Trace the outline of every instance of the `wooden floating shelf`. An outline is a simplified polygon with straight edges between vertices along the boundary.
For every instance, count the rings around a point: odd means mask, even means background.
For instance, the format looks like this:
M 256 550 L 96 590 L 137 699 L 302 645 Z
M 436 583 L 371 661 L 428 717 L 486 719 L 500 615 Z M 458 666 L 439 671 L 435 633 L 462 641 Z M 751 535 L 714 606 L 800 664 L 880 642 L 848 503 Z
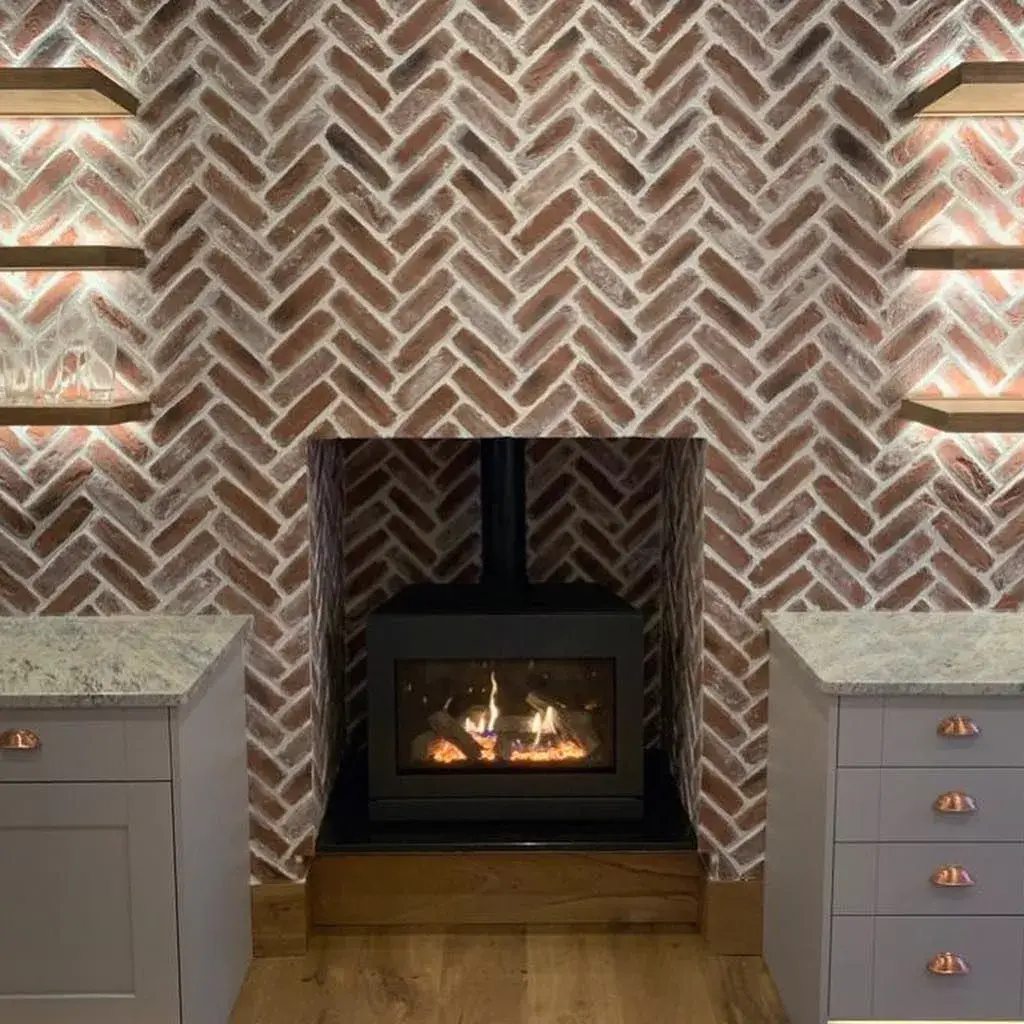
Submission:
M 0 68 L 0 117 L 44 118 L 49 117 L 130 117 L 137 113 L 139 100 L 98 70 L 82 67 L 64 68 Z
M 51 270 L 91 270 L 136 269 L 145 267 L 147 261 L 142 249 L 128 247 L 83 245 L 79 246 L 14 246 L 0 247 L 0 271 Z
M 1024 62 L 966 62 L 953 69 L 930 85 L 912 95 L 907 104 L 907 112 L 916 117 L 996 117 L 1024 116 Z
M 27 405 L 0 405 L 0 426 L 73 426 L 86 425 L 105 426 L 149 420 L 153 414 L 149 398 L 133 398 L 106 403 L 73 403 L 35 406 Z
M 901 407 L 901 418 L 926 425 L 940 431 L 952 433 L 1024 433 L 1024 399 L 998 398 L 911 398 L 903 399 Z
M 954 271 L 973 270 L 1017 270 L 1024 269 L 1024 246 L 1000 246 L 996 247 L 952 247 L 912 248 L 907 251 L 904 264 L 910 268 Z

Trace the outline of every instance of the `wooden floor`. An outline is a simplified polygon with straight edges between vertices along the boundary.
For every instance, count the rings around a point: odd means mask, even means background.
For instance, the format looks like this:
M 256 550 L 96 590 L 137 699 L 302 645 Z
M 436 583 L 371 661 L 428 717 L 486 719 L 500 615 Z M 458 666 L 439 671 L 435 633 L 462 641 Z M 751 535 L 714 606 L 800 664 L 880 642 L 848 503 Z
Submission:
M 709 956 L 700 935 L 671 933 L 553 933 L 525 929 L 508 933 L 406 933 L 317 936 L 306 957 L 255 961 L 230 1024 L 620 1024 L 784 1024 L 785 1020 L 759 958 Z

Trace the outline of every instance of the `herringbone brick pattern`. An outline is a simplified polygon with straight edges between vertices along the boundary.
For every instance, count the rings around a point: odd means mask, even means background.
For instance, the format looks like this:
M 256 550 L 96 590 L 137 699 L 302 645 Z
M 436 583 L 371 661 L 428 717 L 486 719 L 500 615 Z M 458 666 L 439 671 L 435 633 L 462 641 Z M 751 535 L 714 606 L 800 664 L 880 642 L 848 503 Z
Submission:
M 701 807 L 701 736 L 703 669 L 703 621 L 705 522 L 703 495 L 706 473 L 706 441 L 671 439 L 662 448 L 661 485 L 662 491 L 661 624 L 661 664 L 663 680 L 662 725 L 663 748 L 669 752 L 676 776 L 681 782 L 687 807 Z
M 764 610 L 785 607 L 1017 608 L 1024 590 L 1024 448 L 1011 439 L 936 437 L 892 420 L 902 390 L 1021 391 L 1020 277 L 905 275 L 898 259 L 909 242 L 939 237 L 1020 239 L 1023 180 L 1019 122 L 901 123 L 893 112 L 908 91 L 965 56 L 1020 60 L 1024 13 L 1017 0 L 458 0 L 7 0 L 0 9 L 0 60 L 21 64 L 98 63 L 146 98 L 137 125 L 0 124 L 0 230 L 6 238 L 141 234 L 153 262 L 146 275 L 96 278 L 97 300 L 124 336 L 123 378 L 156 386 L 153 424 L 110 431 L 4 431 L 0 459 L 0 600 L 5 613 L 226 610 L 255 614 L 249 685 L 255 871 L 298 874 L 318 811 L 311 790 L 306 436 L 701 435 L 708 439 L 702 829 L 724 875 L 756 869 L 761 857 L 765 731 Z M 43 326 L 78 279 L 28 275 L 0 280 L 0 324 L 7 335 Z
M 661 480 L 663 442 L 647 438 L 611 439 L 558 438 L 532 441 L 527 447 L 527 486 L 529 503 L 528 568 L 531 579 L 537 582 L 581 579 L 604 584 L 643 613 L 645 622 L 644 686 L 645 737 L 649 745 L 662 739 L 662 683 L 664 677 L 660 639 L 662 629 L 661 574 L 661 539 L 664 526 Z
M 342 453 L 346 504 L 342 530 L 342 558 L 346 582 L 344 589 L 344 728 L 349 744 L 366 746 L 366 665 L 365 630 L 368 613 L 407 584 L 424 581 L 470 583 L 476 580 L 480 571 L 479 488 L 475 446 L 456 439 L 427 441 L 376 439 L 332 442 Z
M 403 587 L 419 581 L 472 583 L 480 574 L 479 481 L 477 445 L 460 440 L 377 439 L 356 441 L 322 441 L 311 446 L 310 487 L 312 496 L 313 632 L 316 665 L 312 699 L 326 710 L 319 722 L 317 766 L 336 761 L 339 743 L 365 746 L 366 700 L 365 626 L 368 614 Z M 662 705 L 660 565 L 663 522 L 661 479 L 663 441 L 655 439 L 537 439 L 527 445 L 528 573 L 533 582 L 585 579 L 605 584 L 645 613 L 645 719 L 648 742 L 660 742 Z M 333 712 L 343 709 L 343 722 L 339 727 Z

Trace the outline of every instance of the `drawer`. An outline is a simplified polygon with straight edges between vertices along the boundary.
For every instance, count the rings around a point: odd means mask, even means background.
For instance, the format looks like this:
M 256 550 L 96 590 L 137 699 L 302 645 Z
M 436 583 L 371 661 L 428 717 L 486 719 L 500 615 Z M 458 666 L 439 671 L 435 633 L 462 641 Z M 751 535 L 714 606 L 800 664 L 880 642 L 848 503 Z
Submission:
M 833 920 L 829 1012 L 832 1019 L 937 1020 L 984 1020 L 1019 1019 L 1021 1012 L 1021 966 L 1024 959 L 1024 922 L 1010 917 L 910 917 L 838 918 Z M 943 952 L 958 955 L 969 969 L 969 973 L 941 975 L 930 972 L 927 965 Z
M 168 712 L 164 709 L 84 709 L 0 710 L 0 736 L 18 730 L 27 732 L 29 742 L 39 744 L 31 749 L 0 749 L 0 782 L 105 781 L 168 781 L 170 777 L 170 745 Z
M 1024 767 L 1024 697 L 994 697 L 979 699 L 962 699 L 951 697 L 924 699 L 914 697 L 879 699 L 863 697 L 844 697 L 839 700 L 838 761 L 839 766 L 887 767 Z
M 971 768 L 961 769 L 933 768 L 840 768 L 837 774 L 835 818 L 835 841 L 840 842 L 1024 842 L 1024 769 Z M 933 805 L 942 794 L 964 794 L 976 808 L 968 813 L 940 813 Z
M 836 845 L 833 872 L 833 912 L 838 914 L 923 915 L 1024 915 L 1024 844 L 1004 843 L 973 844 L 953 843 L 934 844 L 928 843 L 849 843 Z M 932 880 L 936 872 L 945 885 Z M 972 884 L 951 885 L 955 881 Z M 961 868 L 961 872 L 944 869 Z
M 970 767 L 975 766 L 1024 767 L 1024 701 L 1020 698 L 993 698 L 963 702 L 953 698 L 924 701 L 913 698 L 887 699 L 883 716 L 882 765 L 893 766 Z M 940 735 L 940 728 L 952 735 Z

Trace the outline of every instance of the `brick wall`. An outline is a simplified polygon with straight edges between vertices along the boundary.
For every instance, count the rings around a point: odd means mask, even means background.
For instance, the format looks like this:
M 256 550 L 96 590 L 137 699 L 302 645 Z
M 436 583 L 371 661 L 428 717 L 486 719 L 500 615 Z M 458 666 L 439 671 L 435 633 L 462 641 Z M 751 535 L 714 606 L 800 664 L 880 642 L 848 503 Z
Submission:
M 122 376 L 155 387 L 156 420 L 116 430 L 6 430 L 0 436 L 0 603 L 5 614 L 226 611 L 256 615 L 249 673 L 254 869 L 262 876 L 299 873 L 318 814 L 312 788 L 306 436 L 457 435 L 702 435 L 708 438 L 701 830 L 724 875 L 754 870 L 760 861 L 765 737 L 765 609 L 786 607 L 1017 608 L 1024 586 L 1024 448 L 1011 438 L 941 438 L 892 420 L 899 394 L 910 389 L 1021 392 L 1020 275 L 906 275 L 899 256 L 911 240 L 1021 239 L 1020 122 L 899 123 L 892 112 L 909 90 L 963 57 L 1020 58 L 1024 11 L 1016 0 L 616 0 L 166 0 L 6 0 L 0 11 L 0 60 L 19 64 L 98 63 L 145 97 L 136 124 L 0 124 L 0 232 L 8 238 L 142 237 L 153 261 L 145 275 L 13 276 L 0 280 L 0 335 L 39 330 L 69 291 L 87 286 L 123 338 Z
M 326 791 L 343 747 L 366 747 L 366 624 L 369 613 L 402 588 L 415 582 L 474 583 L 480 578 L 479 451 L 471 440 L 374 439 L 317 441 L 310 446 L 312 675 L 315 783 Z M 693 607 L 700 591 L 699 496 L 703 481 L 700 457 L 683 458 L 682 447 L 700 448 L 701 442 L 647 438 L 543 438 L 526 444 L 527 572 L 534 583 L 583 579 L 604 585 L 643 612 L 645 645 L 643 670 L 645 741 L 677 752 L 683 745 L 674 728 L 663 737 L 663 691 L 675 707 L 674 692 L 687 673 L 676 656 L 664 667 L 663 608 L 671 601 L 675 630 L 700 635 Z M 663 572 L 663 548 L 667 544 L 681 555 Z M 682 553 L 696 553 L 683 564 Z

